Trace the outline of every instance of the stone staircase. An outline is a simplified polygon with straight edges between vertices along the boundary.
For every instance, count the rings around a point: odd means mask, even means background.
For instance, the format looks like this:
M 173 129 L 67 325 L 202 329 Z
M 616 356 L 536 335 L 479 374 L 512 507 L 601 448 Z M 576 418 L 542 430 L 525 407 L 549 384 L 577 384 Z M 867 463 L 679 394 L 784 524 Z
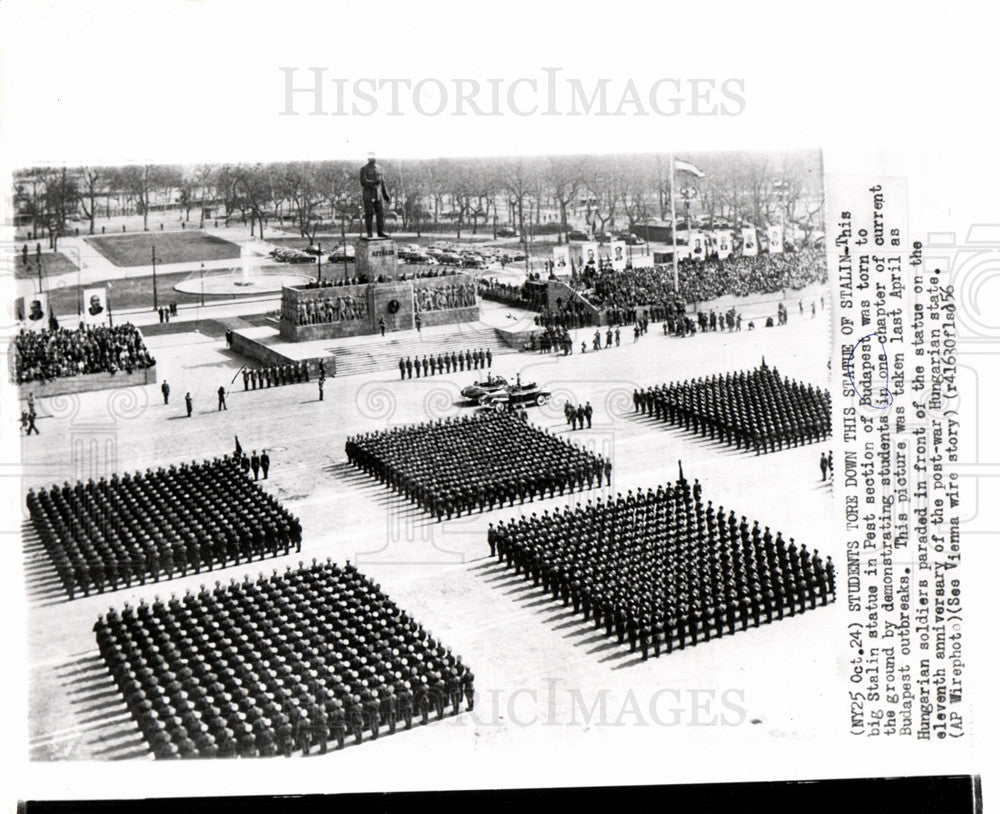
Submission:
M 481 325 L 450 325 L 451 331 L 426 330 L 422 333 L 407 331 L 382 337 L 377 335 L 362 343 L 354 342 L 339 347 L 331 340 L 328 353 L 336 358 L 336 373 L 338 377 L 365 374 L 387 374 L 398 377 L 398 362 L 401 357 L 414 357 L 447 352 L 481 349 L 489 349 L 494 356 L 518 352 L 505 343 L 495 329 Z

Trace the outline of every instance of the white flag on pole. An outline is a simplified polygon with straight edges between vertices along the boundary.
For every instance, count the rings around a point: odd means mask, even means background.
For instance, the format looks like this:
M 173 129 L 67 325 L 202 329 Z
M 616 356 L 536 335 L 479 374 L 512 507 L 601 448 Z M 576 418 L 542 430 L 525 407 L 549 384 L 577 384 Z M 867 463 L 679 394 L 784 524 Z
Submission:
M 674 167 L 676 172 L 685 172 L 700 178 L 705 176 L 705 173 L 692 164 L 683 160 L 675 159 L 675 163 Z

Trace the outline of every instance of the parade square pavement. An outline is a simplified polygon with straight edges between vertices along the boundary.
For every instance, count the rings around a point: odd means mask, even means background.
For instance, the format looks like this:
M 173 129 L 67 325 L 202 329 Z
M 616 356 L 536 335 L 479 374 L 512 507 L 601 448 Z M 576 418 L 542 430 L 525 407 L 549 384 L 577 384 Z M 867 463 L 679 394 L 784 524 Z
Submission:
M 487 758 L 568 749 L 579 755 L 607 755 L 622 747 L 657 754 L 746 752 L 764 741 L 813 742 L 840 731 L 836 604 L 646 661 L 487 556 L 486 525 L 521 513 L 521 506 L 439 522 L 347 464 L 343 445 L 350 434 L 464 413 L 457 394 L 480 370 L 401 382 L 395 367 L 377 375 L 327 379 L 322 403 L 315 382 L 244 392 L 239 370 L 244 363 L 220 338 L 191 331 L 147 338 L 159 372 L 171 384 L 171 404 L 164 406 L 157 384 L 48 400 L 40 406 L 40 435 L 22 439 L 24 487 L 221 456 L 232 451 L 236 434 L 245 451 L 267 449 L 272 461 L 271 477 L 262 486 L 302 520 L 302 553 L 68 601 L 44 552 L 29 533 L 23 549 L 28 632 L 30 757 L 34 760 L 151 758 L 99 657 L 91 628 L 100 612 L 146 599 L 317 558 L 349 559 L 378 582 L 390 597 L 473 668 L 479 700 L 473 713 L 450 718 L 308 760 L 331 761 L 346 771 L 428 750 L 443 761 L 473 751 Z M 608 495 L 676 480 L 678 458 L 688 479 L 699 478 L 707 498 L 836 559 L 833 492 L 820 478 L 819 458 L 828 442 L 758 456 L 726 447 L 633 413 L 633 388 L 759 366 L 762 358 L 788 377 L 830 388 L 830 309 L 809 315 L 815 289 L 802 316 L 791 299 L 789 324 L 770 329 L 666 338 L 658 322 L 635 344 L 630 327 L 623 328 L 620 348 L 579 354 L 594 329 L 576 330 L 573 356 L 510 354 L 495 358 L 492 372 L 535 382 L 554 393 L 548 406 L 529 409 L 530 421 L 612 458 L 615 471 Z M 593 429 L 571 432 L 561 411 L 564 398 L 594 406 Z M 528 513 L 597 496 L 588 491 L 524 505 Z M 227 412 L 216 411 L 218 385 L 230 388 Z M 184 417 L 184 392 L 193 394 L 194 416 Z M 483 317 L 488 320 L 508 310 L 499 305 Z

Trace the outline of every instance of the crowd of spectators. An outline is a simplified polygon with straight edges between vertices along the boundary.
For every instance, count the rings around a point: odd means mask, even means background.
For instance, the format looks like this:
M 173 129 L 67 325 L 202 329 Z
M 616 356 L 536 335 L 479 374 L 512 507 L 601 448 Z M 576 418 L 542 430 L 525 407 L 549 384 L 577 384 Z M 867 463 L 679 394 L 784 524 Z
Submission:
M 812 283 L 821 283 L 827 280 L 826 262 L 822 250 L 802 249 L 784 253 L 722 259 L 715 258 L 705 261 L 681 260 L 678 269 L 678 291 L 674 292 L 673 269 L 671 265 L 658 265 L 651 268 L 627 268 L 623 271 L 587 266 L 573 276 L 573 284 L 595 307 L 625 310 L 639 306 L 664 306 L 679 300 L 687 304 L 711 300 L 726 295 L 745 296 L 762 293 L 768 294 L 786 290 L 799 290 Z
M 546 309 L 546 302 L 547 298 L 546 287 L 536 281 L 533 286 L 530 282 L 517 285 L 499 282 L 494 279 L 478 279 L 477 284 L 478 293 L 481 298 L 526 310 L 542 312 Z
M 113 327 L 83 327 L 76 329 L 61 328 L 54 330 L 31 331 L 23 329 L 13 338 L 14 375 L 16 383 L 43 382 L 84 374 L 124 372 L 130 374 L 135 370 L 153 367 L 156 361 L 148 352 L 140 332 L 134 325 L 128 323 Z

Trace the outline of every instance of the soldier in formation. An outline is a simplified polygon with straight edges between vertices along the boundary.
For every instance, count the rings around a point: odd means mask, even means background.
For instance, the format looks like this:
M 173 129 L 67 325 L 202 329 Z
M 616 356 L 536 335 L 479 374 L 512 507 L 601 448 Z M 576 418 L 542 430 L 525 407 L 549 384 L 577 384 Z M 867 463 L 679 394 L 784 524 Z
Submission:
M 26 503 L 34 525 L 71 599 L 79 592 L 86 595 L 180 575 L 289 551 L 301 546 L 301 524 L 272 497 L 248 482 L 235 455 L 201 463 L 173 465 L 156 470 L 56 486 L 38 491 L 28 490 Z
M 470 416 L 450 417 L 430 423 L 349 437 L 345 449 L 348 461 L 442 520 L 476 511 L 489 511 L 517 501 L 525 502 L 601 485 L 602 473 L 610 480 L 611 462 L 536 427 L 514 415 L 491 411 Z
M 257 368 L 243 368 L 242 373 L 244 391 L 261 389 L 297 383 L 309 382 L 309 366 L 307 361 L 271 365 Z
M 627 639 L 631 650 L 648 657 L 760 625 L 828 603 L 835 598 L 833 562 L 781 535 L 702 499 L 700 484 L 689 485 L 682 472 L 674 484 L 587 502 L 490 526 L 487 539 L 492 556 L 579 613 L 622 643 Z
M 741 449 L 752 450 L 759 454 L 819 441 L 831 434 L 832 405 L 829 391 L 781 377 L 776 368 L 769 368 L 762 359 L 762 366 L 750 372 L 727 373 L 636 390 L 632 397 L 637 411 Z
M 412 379 L 415 372 L 416 378 L 447 374 L 468 370 L 491 369 L 494 356 L 489 348 L 460 351 L 443 352 L 426 354 L 422 357 L 417 356 L 400 358 L 398 365 L 401 379 Z
M 156 758 L 288 756 L 326 750 L 331 743 L 342 749 L 349 734 L 358 742 L 406 727 L 459 712 L 463 700 L 471 711 L 474 700 L 474 675 L 464 663 L 383 593 L 379 586 L 348 563 L 345 567 L 313 561 L 311 565 L 223 584 L 178 596 L 107 611 L 94 626 L 98 647 L 130 713 Z

